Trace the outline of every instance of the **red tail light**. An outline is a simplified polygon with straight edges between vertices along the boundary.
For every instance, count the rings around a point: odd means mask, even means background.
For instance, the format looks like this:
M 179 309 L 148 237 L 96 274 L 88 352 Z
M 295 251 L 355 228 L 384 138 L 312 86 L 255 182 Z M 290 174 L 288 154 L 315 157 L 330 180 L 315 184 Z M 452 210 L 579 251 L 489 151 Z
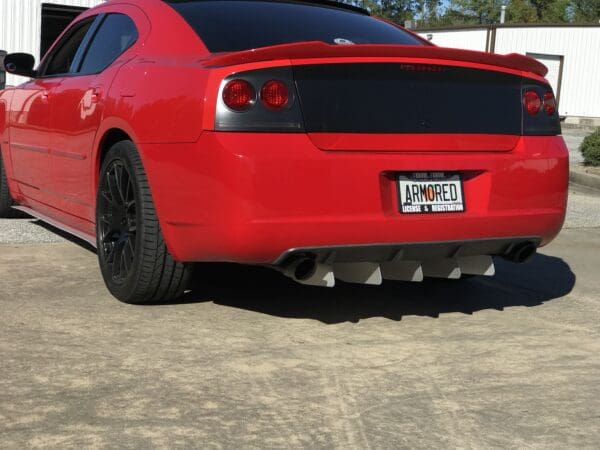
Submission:
M 285 83 L 278 80 L 267 81 L 262 87 L 261 92 L 261 98 L 263 102 L 268 108 L 278 110 L 286 107 L 289 102 L 289 92 Z
M 226 106 L 235 111 L 243 111 L 248 109 L 256 102 L 256 92 L 252 84 L 247 81 L 240 79 L 236 79 L 228 82 L 223 89 L 222 98 Z
M 537 115 L 540 110 L 542 106 L 542 102 L 539 95 L 533 90 L 529 90 L 524 93 L 523 103 L 525 108 L 529 114 L 533 116 Z
M 545 93 L 543 98 L 544 102 L 544 109 L 547 114 L 551 116 L 555 113 L 556 109 L 556 100 L 552 92 L 549 91 Z

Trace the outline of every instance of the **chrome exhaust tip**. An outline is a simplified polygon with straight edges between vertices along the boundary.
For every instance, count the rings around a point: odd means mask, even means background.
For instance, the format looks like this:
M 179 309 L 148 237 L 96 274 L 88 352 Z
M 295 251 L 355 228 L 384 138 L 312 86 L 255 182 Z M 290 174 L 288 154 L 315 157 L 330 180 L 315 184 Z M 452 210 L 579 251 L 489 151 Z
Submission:
M 307 257 L 300 257 L 278 269 L 286 276 L 301 284 L 313 286 L 330 287 L 335 287 L 335 279 L 333 269 L 330 265 L 318 263 L 314 259 Z

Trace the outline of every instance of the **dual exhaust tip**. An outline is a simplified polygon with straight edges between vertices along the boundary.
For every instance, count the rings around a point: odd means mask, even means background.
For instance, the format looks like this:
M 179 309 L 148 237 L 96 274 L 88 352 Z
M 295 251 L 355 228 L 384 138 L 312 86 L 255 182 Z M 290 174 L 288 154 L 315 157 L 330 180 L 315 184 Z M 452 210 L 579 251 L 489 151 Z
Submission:
M 335 284 L 335 277 L 331 268 L 331 266 L 318 263 L 315 259 L 307 257 L 299 257 L 294 259 L 283 268 L 284 275 L 302 284 L 327 287 L 333 287 Z
M 462 274 L 470 274 L 491 276 L 495 273 L 493 261 L 491 256 L 482 255 L 469 257 L 447 258 L 420 262 L 416 261 L 403 261 L 387 263 L 375 263 L 365 262 L 328 264 L 318 262 L 315 258 L 308 256 L 296 256 L 278 268 L 283 274 L 299 283 L 316 286 L 329 287 L 334 287 L 336 278 L 349 282 L 374 285 L 378 285 L 382 283 L 383 278 L 396 280 L 415 281 L 422 281 L 424 276 L 429 276 L 447 278 L 460 278 Z M 516 263 L 524 263 L 528 261 L 536 254 L 537 246 L 534 242 L 526 241 L 513 245 L 502 257 L 507 260 Z

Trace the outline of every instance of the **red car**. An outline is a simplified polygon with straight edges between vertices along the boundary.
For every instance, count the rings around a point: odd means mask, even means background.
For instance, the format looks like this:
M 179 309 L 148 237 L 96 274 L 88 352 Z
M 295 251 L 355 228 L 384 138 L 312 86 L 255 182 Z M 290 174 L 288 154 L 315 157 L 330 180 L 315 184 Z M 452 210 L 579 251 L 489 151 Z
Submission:
M 35 70 L 32 55 L 12 54 L 5 58 L 6 71 L 30 77 L 23 85 L 0 92 L 1 177 L 0 215 L 9 216 L 15 207 L 97 245 L 101 271 L 110 293 L 129 303 L 163 302 L 179 297 L 186 288 L 192 263 L 223 261 L 270 266 L 307 285 L 334 286 L 335 279 L 377 285 L 384 279 L 421 281 L 424 276 L 459 278 L 464 274 L 493 275 L 493 255 L 522 263 L 556 236 L 564 223 L 569 165 L 552 88 L 544 78 L 546 67 L 523 55 L 498 55 L 437 47 L 391 22 L 369 16 L 366 10 L 329 1 L 207 0 L 113 0 L 85 12 L 62 34 Z

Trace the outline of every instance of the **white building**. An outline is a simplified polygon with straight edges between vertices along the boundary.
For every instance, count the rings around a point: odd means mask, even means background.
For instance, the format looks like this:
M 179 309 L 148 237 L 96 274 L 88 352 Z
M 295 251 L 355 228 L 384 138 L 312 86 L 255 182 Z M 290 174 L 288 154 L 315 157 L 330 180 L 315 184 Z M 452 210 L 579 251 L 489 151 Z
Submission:
M 551 26 L 539 25 L 533 26 L 493 25 L 474 27 L 459 27 L 447 29 L 418 29 L 418 33 L 439 46 L 461 48 L 502 54 L 519 53 L 528 55 L 537 59 L 549 68 L 547 78 L 554 88 L 559 104 L 559 114 L 566 117 L 566 122 L 600 125 L 600 25 L 580 26 L 561 25 Z
M 33 54 L 38 61 L 56 38 L 74 18 L 87 8 L 96 6 L 105 0 L 0 0 L 0 52 L 23 52 Z M 23 78 L 7 75 L 6 80 L 7 85 L 13 85 L 23 82 Z

